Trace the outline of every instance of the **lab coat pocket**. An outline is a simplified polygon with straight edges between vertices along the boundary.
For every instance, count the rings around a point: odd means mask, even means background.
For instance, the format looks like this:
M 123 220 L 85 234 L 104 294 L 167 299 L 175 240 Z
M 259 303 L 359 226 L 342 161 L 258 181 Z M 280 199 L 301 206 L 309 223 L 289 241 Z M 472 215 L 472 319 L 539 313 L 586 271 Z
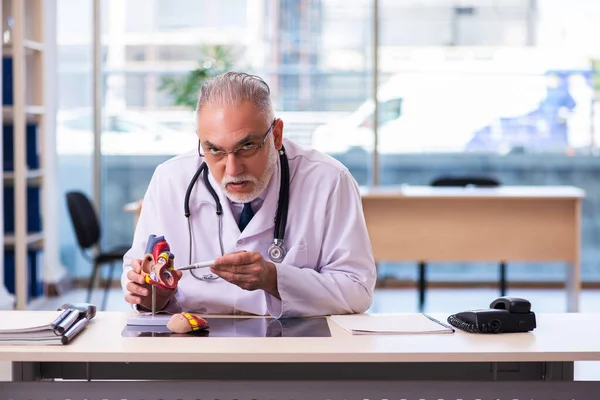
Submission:
M 283 263 L 288 264 L 292 266 L 299 267 L 308 267 L 308 248 L 307 243 L 301 242 L 289 248 L 288 253 L 283 262 Z

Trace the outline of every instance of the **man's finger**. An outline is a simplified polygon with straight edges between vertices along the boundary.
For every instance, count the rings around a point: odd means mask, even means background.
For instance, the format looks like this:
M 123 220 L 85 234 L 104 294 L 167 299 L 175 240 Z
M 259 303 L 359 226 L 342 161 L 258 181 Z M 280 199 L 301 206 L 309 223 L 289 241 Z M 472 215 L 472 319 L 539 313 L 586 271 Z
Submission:
M 237 274 L 227 271 L 213 271 L 223 279 L 230 283 L 235 285 L 245 290 L 254 290 L 258 288 L 258 281 L 255 275 L 247 274 Z
M 127 278 L 132 282 L 134 282 L 141 285 L 145 284 L 144 276 L 132 270 L 129 270 L 127 274 Z
M 138 259 L 132 261 L 131 266 L 136 273 L 140 274 L 142 270 L 141 263 L 142 265 L 142 260 Z
M 129 282 L 126 286 L 126 288 L 130 293 L 142 296 L 148 296 L 149 292 L 149 290 L 133 282 Z
M 220 257 L 215 260 L 215 266 L 222 265 L 241 265 L 248 264 L 252 262 L 252 258 L 249 252 L 240 252 L 238 253 L 230 253 Z
M 211 272 L 212 272 L 228 282 L 235 284 L 236 280 L 236 274 L 230 271 L 226 270 L 214 270 L 211 266 Z
M 130 294 L 126 294 L 125 297 L 125 301 L 130 304 L 139 304 L 143 301 L 142 300 L 139 296 L 137 296 Z
M 216 258 L 215 260 L 215 264 L 232 264 L 236 263 L 234 261 L 239 259 L 236 257 L 240 257 L 240 259 L 245 259 L 245 257 L 247 257 L 248 250 L 239 250 L 229 253 L 225 254 L 222 256 Z
M 231 264 L 224 264 L 222 265 L 215 265 L 210 268 L 213 273 L 217 273 L 215 271 L 223 272 L 227 272 L 238 275 L 250 275 L 255 274 L 251 267 L 251 264 L 245 264 L 241 265 L 239 264 L 235 265 Z

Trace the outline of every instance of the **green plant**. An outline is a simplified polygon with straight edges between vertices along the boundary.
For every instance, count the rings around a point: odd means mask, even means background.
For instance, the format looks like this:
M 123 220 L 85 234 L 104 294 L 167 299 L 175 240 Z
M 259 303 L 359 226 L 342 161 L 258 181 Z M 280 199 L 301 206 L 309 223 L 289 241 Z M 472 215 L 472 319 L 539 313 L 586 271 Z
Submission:
M 199 92 L 202 85 L 205 81 L 215 76 L 228 71 L 234 66 L 234 57 L 231 48 L 221 45 L 213 45 L 201 47 L 201 55 L 198 63 L 198 67 L 183 76 L 170 76 L 162 77 L 158 86 L 158 90 L 169 94 L 173 99 L 174 104 L 194 109 L 196 105 Z

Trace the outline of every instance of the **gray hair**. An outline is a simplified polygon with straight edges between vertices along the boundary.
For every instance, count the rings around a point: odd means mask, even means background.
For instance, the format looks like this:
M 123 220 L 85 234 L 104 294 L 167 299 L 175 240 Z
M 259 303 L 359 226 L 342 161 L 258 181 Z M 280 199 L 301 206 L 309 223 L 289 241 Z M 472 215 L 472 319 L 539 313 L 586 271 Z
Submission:
M 214 104 L 226 106 L 236 106 L 245 101 L 249 101 L 253 102 L 257 109 L 265 116 L 268 123 L 272 122 L 274 118 L 274 114 L 270 97 L 270 91 L 269 87 L 264 80 L 257 76 L 239 72 L 228 72 L 214 77 L 204 82 L 201 88 L 199 97 L 196 108 L 196 118 L 205 104 Z

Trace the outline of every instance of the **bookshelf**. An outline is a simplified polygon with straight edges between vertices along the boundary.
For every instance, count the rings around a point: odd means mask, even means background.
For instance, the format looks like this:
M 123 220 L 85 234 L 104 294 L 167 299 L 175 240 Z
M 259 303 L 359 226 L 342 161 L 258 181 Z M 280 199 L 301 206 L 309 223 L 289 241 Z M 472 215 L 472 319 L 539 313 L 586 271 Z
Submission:
M 9 294 L 4 284 L 4 212 L 0 216 L 0 293 L 0 309 L 8 309 L 13 303 L 13 299 Z M 4 197 L 3 185 L 0 185 L 0 205 L 4 211 L 4 207 L 3 197 Z M 0 158 L 3 166 L 3 159 L 4 147 L 2 141 L 0 141 Z M 4 21 L 3 17 L 4 15 L 4 4 L 0 9 L 0 21 Z M 2 82 L 4 79 L 0 79 L 0 96 L 4 89 Z M 0 76 L 3 76 L 3 72 L 2 63 L 0 63 Z M 4 111 L 0 118 L 0 122 L 2 122 L 4 118 Z M 4 168 L 2 168 L 3 180 L 5 175 Z
M 6 301 L 2 298 L 12 299 L 12 306 L 16 309 L 26 309 L 30 301 L 44 294 L 44 283 L 42 279 L 49 269 L 48 265 L 57 262 L 56 236 L 52 234 L 52 198 L 57 195 L 50 179 L 54 174 L 55 162 L 54 118 L 48 106 L 50 73 L 47 62 L 48 43 L 55 49 L 55 34 L 48 29 L 55 29 L 56 0 L 3 0 L 0 18 L 3 22 L 2 103 L 3 149 L 2 153 L 3 175 L 2 195 L 0 199 L 4 210 L 0 236 L 3 265 L 0 271 L 0 309 Z

